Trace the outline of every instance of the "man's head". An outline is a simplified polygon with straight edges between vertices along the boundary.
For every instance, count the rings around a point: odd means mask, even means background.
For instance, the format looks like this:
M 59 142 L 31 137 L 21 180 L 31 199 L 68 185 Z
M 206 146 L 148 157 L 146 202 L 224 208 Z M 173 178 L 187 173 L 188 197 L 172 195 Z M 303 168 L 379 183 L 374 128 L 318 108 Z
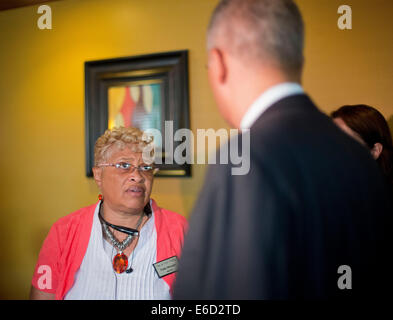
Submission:
M 230 124 L 238 126 L 239 119 L 256 96 L 269 87 L 278 83 L 288 81 L 300 82 L 303 59 L 304 30 L 301 15 L 295 3 L 291 0 L 221 0 L 214 11 L 208 28 L 207 39 L 209 78 L 218 106 L 223 115 Z

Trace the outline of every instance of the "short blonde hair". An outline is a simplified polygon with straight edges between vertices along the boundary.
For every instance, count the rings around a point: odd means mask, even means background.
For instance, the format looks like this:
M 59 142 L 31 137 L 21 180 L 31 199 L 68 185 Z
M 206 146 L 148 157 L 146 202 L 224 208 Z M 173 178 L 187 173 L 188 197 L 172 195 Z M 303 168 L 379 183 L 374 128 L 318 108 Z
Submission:
M 131 145 L 134 152 L 142 152 L 153 142 L 153 137 L 149 135 L 145 135 L 144 132 L 137 128 L 131 127 L 115 127 L 111 129 L 107 129 L 103 135 L 98 138 L 95 144 L 94 153 L 94 165 L 96 166 L 106 161 L 109 157 L 113 148 L 111 147 L 115 147 L 120 150 L 126 147 Z M 150 153 L 151 157 L 153 155 L 152 153 L 154 150 Z

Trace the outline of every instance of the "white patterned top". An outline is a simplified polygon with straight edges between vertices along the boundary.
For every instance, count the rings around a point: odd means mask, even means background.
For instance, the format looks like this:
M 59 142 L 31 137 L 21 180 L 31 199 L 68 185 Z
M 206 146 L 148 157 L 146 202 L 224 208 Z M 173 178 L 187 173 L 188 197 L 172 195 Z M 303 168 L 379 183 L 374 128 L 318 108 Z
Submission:
M 159 278 L 153 266 L 156 261 L 157 241 L 157 235 L 154 220 L 154 211 L 149 219 L 141 229 L 139 239 L 136 247 L 128 259 L 130 268 L 131 266 L 134 272 L 117 274 L 112 267 L 112 262 L 113 258 L 117 253 L 116 249 L 103 238 L 102 228 L 98 216 L 99 202 L 94 213 L 92 229 L 87 250 L 80 267 L 76 273 L 73 287 L 69 290 L 65 296 L 65 300 L 78 300 L 82 299 L 97 300 L 131 300 L 146 299 L 153 300 L 158 299 L 163 300 L 170 299 L 170 289 L 168 285 L 164 280 Z

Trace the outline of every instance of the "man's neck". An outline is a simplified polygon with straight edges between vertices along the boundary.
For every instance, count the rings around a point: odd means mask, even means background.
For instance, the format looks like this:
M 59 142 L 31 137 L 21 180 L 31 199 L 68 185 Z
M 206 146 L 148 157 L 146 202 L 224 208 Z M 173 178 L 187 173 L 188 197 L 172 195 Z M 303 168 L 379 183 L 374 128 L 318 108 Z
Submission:
M 240 123 L 247 111 L 255 100 L 264 92 L 273 87 L 282 83 L 288 82 L 287 80 L 281 79 L 277 81 L 273 81 L 257 82 L 259 80 L 247 81 L 248 86 L 241 91 L 241 97 L 237 100 L 239 100 L 238 107 L 236 108 L 237 112 L 234 116 L 234 123 L 236 128 L 240 128 Z
M 275 84 L 260 91 L 259 95 L 255 95 L 253 100 L 248 106 L 243 113 L 238 125 L 238 128 L 243 129 L 250 129 L 252 125 L 264 112 L 278 101 L 290 95 L 299 94 L 303 93 L 303 90 L 299 83 L 295 82 L 286 81 Z

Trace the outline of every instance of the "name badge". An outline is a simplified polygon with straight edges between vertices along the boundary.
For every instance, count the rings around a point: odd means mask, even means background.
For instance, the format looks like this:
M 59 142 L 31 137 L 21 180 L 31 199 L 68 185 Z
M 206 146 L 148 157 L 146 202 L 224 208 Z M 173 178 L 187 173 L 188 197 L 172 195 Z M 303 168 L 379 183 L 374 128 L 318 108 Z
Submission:
M 176 256 L 174 256 L 169 258 L 153 264 L 154 267 L 160 279 L 161 278 L 165 276 L 178 271 L 178 260 Z

